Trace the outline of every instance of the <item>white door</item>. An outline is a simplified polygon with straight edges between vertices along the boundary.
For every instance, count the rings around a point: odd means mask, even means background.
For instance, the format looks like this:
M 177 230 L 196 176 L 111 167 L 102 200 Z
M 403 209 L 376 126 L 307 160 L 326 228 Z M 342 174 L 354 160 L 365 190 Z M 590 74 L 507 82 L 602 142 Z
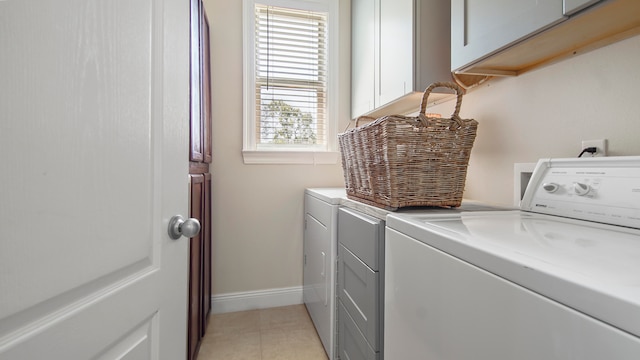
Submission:
M 0 230 L 0 359 L 185 359 L 186 353 L 187 239 L 170 240 L 167 234 L 168 219 L 175 214 L 188 215 L 187 153 L 188 125 L 188 77 L 189 1 L 173 0 L 68 0 L 46 1 L 0 0 Z

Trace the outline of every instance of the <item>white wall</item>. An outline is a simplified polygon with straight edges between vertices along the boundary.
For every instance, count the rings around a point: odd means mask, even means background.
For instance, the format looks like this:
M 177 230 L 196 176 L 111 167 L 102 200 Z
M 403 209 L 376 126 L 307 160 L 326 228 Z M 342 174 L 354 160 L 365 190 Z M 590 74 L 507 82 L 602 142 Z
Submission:
M 610 155 L 640 155 L 640 47 L 640 35 L 627 40 L 511 78 L 494 79 L 476 89 L 471 90 L 463 99 L 461 114 L 463 118 L 475 118 L 479 123 L 478 132 L 472 152 L 464 197 L 508 205 L 513 204 L 513 164 L 517 162 L 535 162 L 541 157 L 575 157 L 580 153 L 581 140 L 608 138 Z M 454 105 L 450 102 L 429 109 L 428 111 L 450 114 Z
M 303 207 L 303 192 L 306 187 L 344 186 L 341 165 L 244 165 L 242 158 L 242 54 L 242 0 L 204 0 L 210 23 L 211 39 L 213 146 L 212 180 L 213 272 L 212 282 L 214 295 L 298 286 L 302 285 Z M 345 128 L 350 115 L 349 60 L 348 55 L 340 64 L 342 96 L 340 102 L 340 119 L 339 130 Z M 341 21 L 340 29 L 348 37 L 340 44 L 340 51 L 349 55 L 349 1 L 340 0 L 346 18 Z

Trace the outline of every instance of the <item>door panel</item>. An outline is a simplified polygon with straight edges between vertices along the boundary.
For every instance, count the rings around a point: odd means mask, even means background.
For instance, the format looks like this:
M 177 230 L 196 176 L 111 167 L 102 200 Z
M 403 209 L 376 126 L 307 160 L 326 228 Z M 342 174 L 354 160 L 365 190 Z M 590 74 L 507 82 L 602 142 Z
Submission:
M 195 359 L 199 345 L 199 341 L 203 331 L 202 320 L 202 277 L 203 273 L 202 268 L 202 231 L 190 239 L 190 260 L 189 283 L 189 326 L 188 333 L 189 359 Z M 204 175 L 189 175 L 191 179 L 191 206 L 190 217 L 197 219 L 202 219 L 203 211 L 202 212 L 203 205 L 204 179 Z
M 202 334 L 203 336 L 208 324 L 208 317 L 210 313 L 211 307 L 212 286 L 211 282 L 212 272 L 212 265 L 211 261 L 212 257 L 211 218 L 211 197 L 212 181 L 211 174 L 208 173 L 203 175 L 205 180 L 204 187 L 204 194 L 203 217 L 201 223 L 203 227 L 201 231 L 203 235 L 203 312 L 203 330 Z
M 201 17 L 200 19 L 201 0 L 190 0 L 190 16 L 191 20 L 190 25 L 190 51 L 191 55 L 190 66 L 190 127 L 190 148 L 189 161 L 200 162 L 204 160 L 202 135 L 201 100 L 201 78 L 200 35 Z
M 204 157 L 204 162 L 208 163 L 212 163 L 212 154 L 211 111 L 211 83 L 209 33 L 209 25 L 208 18 L 205 11 L 205 7 L 201 5 L 201 39 L 201 66 L 202 78 L 201 89 L 202 93 L 201 97 L 202 119 L 202 133 Z
M 0 1 L 0 79 L 0 163 L 4 164 L 0 176 L 0 227 L 18 230 L 2 233 L 0 244 L 0 358 L 21 359 L 51 358 L 60 359 L 92 358 L 118 353 L 127 358 L 156 355 L 163 359 L 178 359 L 186 352 L 184 337 L 186 300 L 177 296 L 186 293 L 186 241 L 171 241 L 166 234 L 167 221 L 173 214 L 187 214 L 186 183 L 188 88 L 180 85 L 188 81 L 188 26 L 188 5 L 176 0 L 154 1 L 65 1 L 45 2 Z M 125 349 L 122 344 L 132 339 L 138 338 Z
M 46 239 L 55 236 L 55 241 L 6 241 L 0 256 L 1 265 L 22 275 L 3 283 L 6 295 L 0 299 L 0 318 L 28 309 L 57 295 L 68 293 L 86 293 L 93 280 L 106 277 L 116 280 L 132 274 L 153 262 L 152 231 L 153 186 L 141 188 L 131 182 L 153 184 L 151 138 L 139 136 L 148 133 L 151 122 L 151 88 L 138 85 L 150 83 L 151 43 L 142 35 L 151 33 L 151 0 L 124 6 L 124 13 L 108 2 L 100 5 L 88 3 L 70 11 L 76 20 L 68 26 L 57 26 L 59 19 L 70 16 L 63 7 L 51 5 L 38 28 L 58 41 L 60 55 L 43 69 L 31 68 L 36 57 L 46 57 L 53 47 L 42 44 L 36 49 L 9 51 L 9 64 L 20 74 L 2 75 L 3 79 L 12 79 L 15 86 L 3 84 L 3 98 L 18 98 L 18 104 L 3 104 L 2 108 L 16 111 L 5 118 L 26 119 L 26 126 L 6 128 L 13 136 L 1 139 L 6 149 L 24 149 L 11 160 L 13 169 L 23 168 L 19 173 L 4 172 L 2 184 L 10 186 L 3 193 L 2 198 L 16 204 L 16 209 L 7 212 L 5 221 L 10 224 L 24 224 L 24 213 L 36 215 L 37 226 L 25 226 L 17 239 Z M 25 33 L 27 43 L 40 44 L 42 33 Z M 117 212 L 122 219 L 138 219 L 115 225 L 109 215 Z M 132 51 L 125 61 L 119 63 L 112 55 Z M 17 13 L 30 18 L 29 12 L 10 2 Z M 120 65 L 132 69 L 131 77 L 126 77 L 119 70 Z M 135 102 L 127 95 L 133 92 L 139 95 Z M 24 139 L 36 139 L 25 149 Z M 34 164 L 25 170 L 18 162 Z M 123 137 L 121 133 L 127 133 L 136 140 Z M 33 106 L 35 101 L 42 101 L 42 106 Z M 117 42 L 121 38 L 127 38 L 128 42 Z M 37 271 L 40 269 L 57 269 L 53 271 Z M 135 25 L 123 26 L 131 21 Z
M 109 351 L 101 355 L 97 360 L 103 360 L 120 359 L 124 360 L 143 359 L 151 358 L 150 350 L 151 348 L 150 340 L 152 337 L 152 330 L 155 322 L 156 324 L 158 319 L 154 316 L 150 321 L 146 321 L 140 326 L 129 333 L 122 339 L 118 341 L 115 345 L 111 347 Z

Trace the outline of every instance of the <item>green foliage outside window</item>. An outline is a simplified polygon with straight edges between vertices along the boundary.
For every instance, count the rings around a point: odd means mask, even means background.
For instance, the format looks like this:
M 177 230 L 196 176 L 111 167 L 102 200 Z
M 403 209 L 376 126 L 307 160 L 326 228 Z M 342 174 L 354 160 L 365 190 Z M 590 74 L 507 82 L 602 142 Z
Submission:
M 266 140 L 271 140 L 275 144 L 316 144 L 317 138 L 313 124 L 313 119 L 310 113 L 304 113 L 298 108 L 292 106 L 281 100 L 273 100 L 263 108 L 262 128 L 262 138 Z M 264 124 L 272 124 L 272 126 L 264 126 Z

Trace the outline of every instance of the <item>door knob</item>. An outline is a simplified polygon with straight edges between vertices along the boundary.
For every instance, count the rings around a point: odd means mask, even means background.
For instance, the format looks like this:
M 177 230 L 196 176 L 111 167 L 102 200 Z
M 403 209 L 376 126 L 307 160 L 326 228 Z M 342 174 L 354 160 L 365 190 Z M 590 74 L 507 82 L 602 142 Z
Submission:
M 186 220 L 180 215 L 175 215 L 170 219 L 168 229 L 168 233 L 170 238 L 175 240 L 183 236 L 190 238 L 196 236 L 200 232 L 201 226 L 198 220 L 194 218 L 190 218 Z

